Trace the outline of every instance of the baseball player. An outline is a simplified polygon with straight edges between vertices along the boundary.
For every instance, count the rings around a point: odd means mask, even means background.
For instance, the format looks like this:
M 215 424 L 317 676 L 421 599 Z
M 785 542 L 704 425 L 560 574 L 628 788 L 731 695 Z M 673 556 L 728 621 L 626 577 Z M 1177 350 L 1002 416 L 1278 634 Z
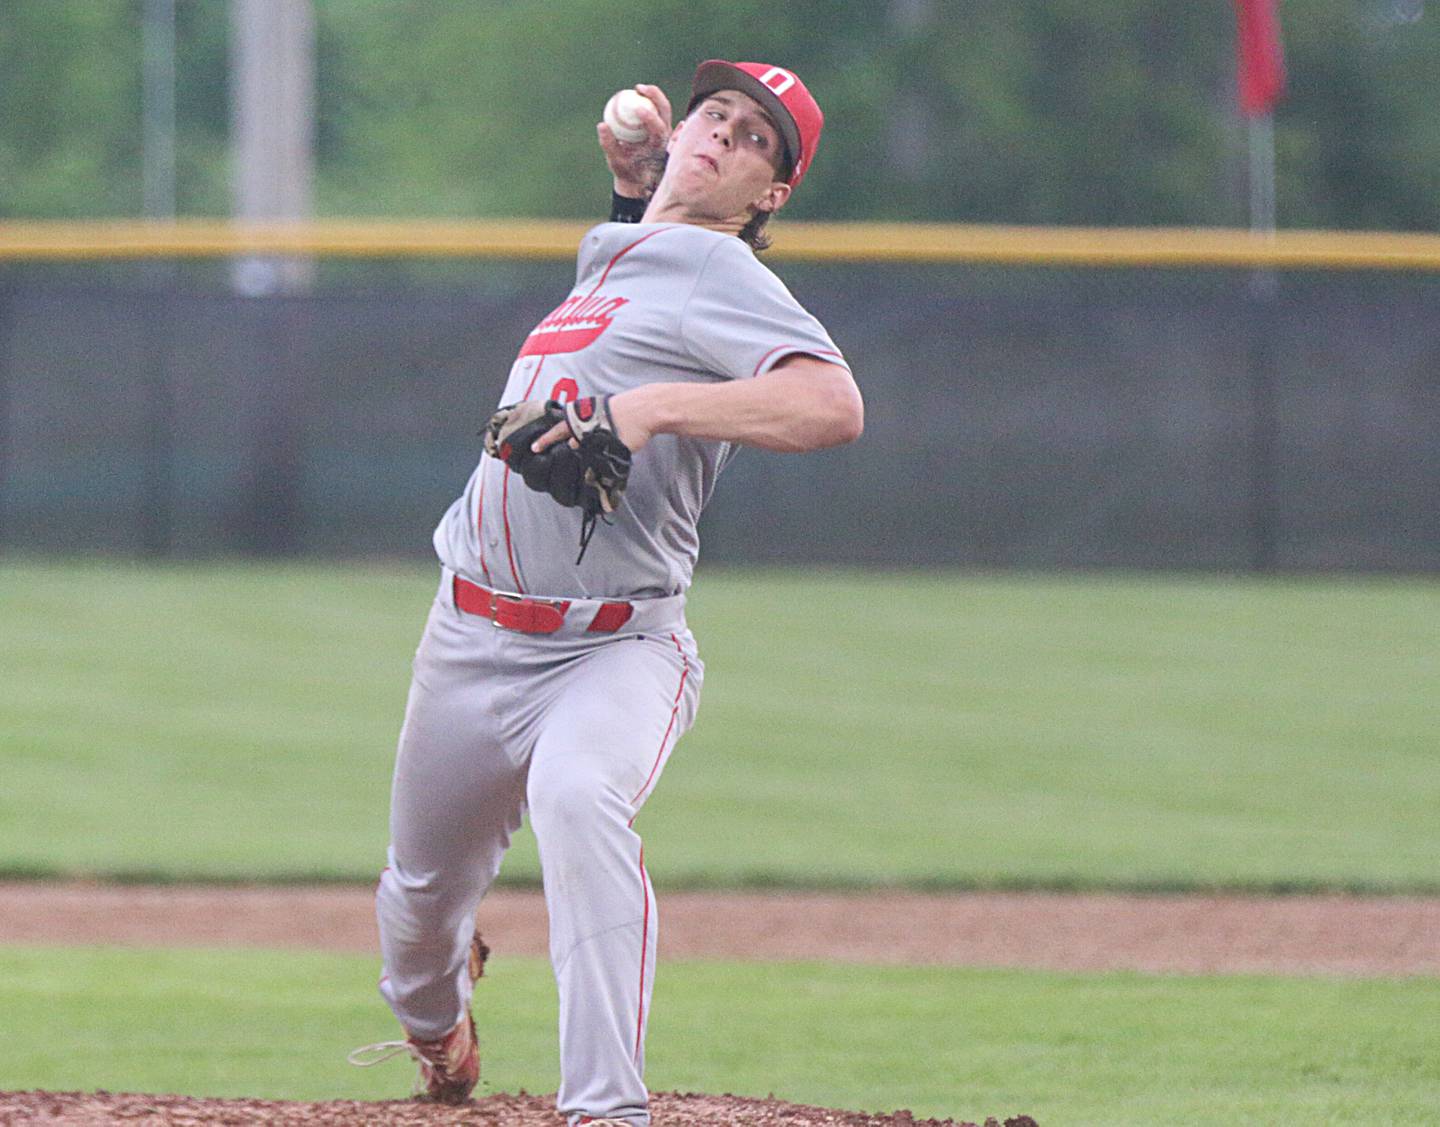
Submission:
M 485 436 L 486 453 L 433 536 L 443 576 L 418 649 L 394 773 L 388 858 L 376 895 L 386 998 L 407 1038 L 357 1051 L 356 1064 L 406 1052 L 417 1060 L 425 1096 L 463 1103 L 479 1078 L 479 1058 L 469 1000 L 487 953 L 474 928 L 475 914 L 527 809 L 538 842 L 559 1002 L 561 1077 L 557 1103 L 568 1123 L 648 1125 L 643 1048 L 656 959 L 657 910 L 634 822 L 696 711 L 704 670 L 683 613 L 697 553 L 696 520 L 738 445 L 802 452 L 853 441 L 863 428 L 863 403 L 846 363 L 825 330 L 754 255 L 765 222 L 799 186 L 816 153 L 824 118 L 800 78 L 779 66 L 710 60 L 698 68 L 685 118 L 668 130 L 669 105 L 656 87 L 639 87 L 653 102 L 649 141 L 624 146 L 602 125 L 599 137 L 616 180 L 616 218 L 583 236 L 573 290 L 524 340 Z M 640 197 L 660 163 L 665 163 L 647 202 Z

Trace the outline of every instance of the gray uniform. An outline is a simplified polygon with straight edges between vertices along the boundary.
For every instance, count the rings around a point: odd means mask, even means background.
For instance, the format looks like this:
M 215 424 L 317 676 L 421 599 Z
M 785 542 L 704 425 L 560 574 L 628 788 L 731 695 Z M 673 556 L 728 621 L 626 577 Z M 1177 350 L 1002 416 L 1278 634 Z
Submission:
M 704 670 L 682 612 L 698 551 L 696 522 L 734 448 L 727 443 L 659 434 L 636 454 L 625 497 L 612 526 L 601 525 L 577 566 L 580 513 L 530 489 L 501 462 L 485 455 L 434 533 L 443 579 L 417 653 L 394 775 L 389 860 L 376 897 L 385 972 L 381 991 L 410 1034 L 429 1040 L 450 1031 L 469 1006 L 467 955 L 473 917 L 527 808 L 539 847 L 560 1005 L 561 1111 L 574 1123 L 582 1114 L 649 1123 L 642 1056 L 656 952 L 657 914 L 634 819 L 654 788 L 677 739 L 693 723 Z M 576 288 L 528 337 L 512 368 L 500 403 L 617 393 L 652 382 L 711 382 L 760 376 L 785 357 L 800 352 L 845 365 L 828 334 L 739 239 L 690 225 L 610 223 L 588 232 L 578 255 Z M 534 616 L 527 606 L 492 623 L 495 590 L 547 601 Z

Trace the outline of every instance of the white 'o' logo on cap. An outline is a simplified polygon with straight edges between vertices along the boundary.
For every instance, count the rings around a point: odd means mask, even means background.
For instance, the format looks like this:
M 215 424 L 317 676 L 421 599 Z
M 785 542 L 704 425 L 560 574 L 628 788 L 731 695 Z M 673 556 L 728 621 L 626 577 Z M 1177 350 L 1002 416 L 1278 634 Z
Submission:
M 773 66 L 759 78 L 760 83 L 768 87 L 778 96 L 782 96 L 797 80 L 795 75 L 783 69 Z

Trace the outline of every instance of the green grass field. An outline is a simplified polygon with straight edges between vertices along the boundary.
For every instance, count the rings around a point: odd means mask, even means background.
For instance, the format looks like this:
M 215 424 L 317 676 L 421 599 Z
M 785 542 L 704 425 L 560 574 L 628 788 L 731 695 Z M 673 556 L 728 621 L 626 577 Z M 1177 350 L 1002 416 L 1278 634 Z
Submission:
M 1270 1124 L 1440 1124 L 1440 980 L 1322 980 L 1247 977 L 1201 978 L 779 964 L 681 963 L 661 966 L 649 1039 L 647 1079 L 655 1090 L 721 1091 L 881 1112 L 906 1106 L 921 1115 L 976 1119 L 1029 1112 L 1045 1127 Z M 408 1093 L 414 1067 L 402 1061 L 362 1071 L 344 1064 L 347 1050 L 393 1036 L 393 1022 L 374 992 L 375 960 L 294 953 L 105 950 L 33 951 L 0 949 L 0 996 L 5 999 L 6 1051 L 0 1063 L 0 1089 L 176 1091 L 199 1095 L 310 1099 L 398 1098 Z M 489 970 L 477 1006 L 485 1052 L 485 1091 L 553 1091 L 556 1085 L 555 1004 L 548 964 L 535 959 L 500 959 Z
M 1440 582 L 1345 579 L 1258 580 L 1106 575 L 1076 577 L 718 572 L 699 577 L 689 615 L 708 668 L 700 713 L 641 820 L 652 874 L 664 887 L 740 884 L 1430 890 L 1440 883 Z M 430 567 L 71 564 L 0 562 L 0 747 L 8 782 L 0 796 L 0 873 L 248 880 L 371 879 L 382 863 L 390 763 L 415 643 L 436 581 Z M 522 837 L 503 873 L 512 882 L 536 879 L 534 843 Z
M 1413 581 L 713 572 L 701 576 L 690 611 L 708 668 L 700 716 L 640 823 L 657 885 L 819 885 L 1440 889 L 1440 583 Z M 429 567 L 56 564 L 0 562 L 0 874 L 227 880 L 373 879 L 383 854 L 389 769 L 413 650 L 435 582 Z M 764 1094 L 827 1106 L 974 1118 L 1030 1113 L 1044 1125 L 1440 1124 L 1440 981 L 1102 975 L 780 964 L 664 963 L 656 990 L 648 1078 L 653 1088 Z M 136 951 L 0 949 L 0 1088 L 135 1090 L 306 1099 L 395 1097 L 409 1090 L 408 1066 L 358 1072 L 342 1063 L 347 1049 L 396 1032 L 374 989 L 375 959 L 271 952 Z M 556 1084 L 554 987 L 542 961 L 497 959 L 482 994 L 489 1090 L 552 1090 Z M 520 840 L 505 878 L 535 880 L 534 843 Z

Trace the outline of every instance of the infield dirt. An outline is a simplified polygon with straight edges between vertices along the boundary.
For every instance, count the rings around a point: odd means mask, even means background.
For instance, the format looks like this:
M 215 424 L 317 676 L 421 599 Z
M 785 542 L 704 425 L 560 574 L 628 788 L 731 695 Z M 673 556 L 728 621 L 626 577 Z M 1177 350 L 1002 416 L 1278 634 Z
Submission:
M 204 1124 L 317 1124 L 323 1127 L 429 1127 L 441 1125 L 472 1125 L 476 1127 L 563 1127 L 564 1121 L 554 1110 L 553 1096 L 497 1094 L 461 1107 L 447 1107 L 410 1101 L 301 1103 L 251 1100 L 199 1100 L 185 1097 L 96 1093 L 0 1092 L 0 1123 L 92 1124 L 125 1123 L 181 1125 Z M 674 1093 L 654 1093 L 651 1106 L 656 1127 L 982 1127 L 974 1123 L 951 1120 L 917 1119 L 903 1111 L 883 1116 L 831 1110 L 766 1099 Z M 1037 1121 L 1023 1115 L 1003 1120 L 1003 1127 L 1038 1127 Z M 1002 1127 L 1000 1120 L 990 1118 L 983 1127 Z
M 1043 893 L 978 893 L 937 896 L 903 892 L 857 894 L 661 891 L 662 958 L 843 961 L 898 965 L 951 965 L 1069 970 L 1134 970 L 1174 973 L 1249 973 L 1371 975 L 1440 974 L 1440 900 L 1421 898 L 1074 895 Z M 0 944 L 46 945 L 79 943 L 155 947 L 218 946 L 376 952 L 372 889 L 368 887 L 237 887 L 0 883 Z M 544 956 L 548 953 L 544 901 L 538 893 L 500 890 L 490 894 L 479 912 L 480 925 L 496 955 Z

